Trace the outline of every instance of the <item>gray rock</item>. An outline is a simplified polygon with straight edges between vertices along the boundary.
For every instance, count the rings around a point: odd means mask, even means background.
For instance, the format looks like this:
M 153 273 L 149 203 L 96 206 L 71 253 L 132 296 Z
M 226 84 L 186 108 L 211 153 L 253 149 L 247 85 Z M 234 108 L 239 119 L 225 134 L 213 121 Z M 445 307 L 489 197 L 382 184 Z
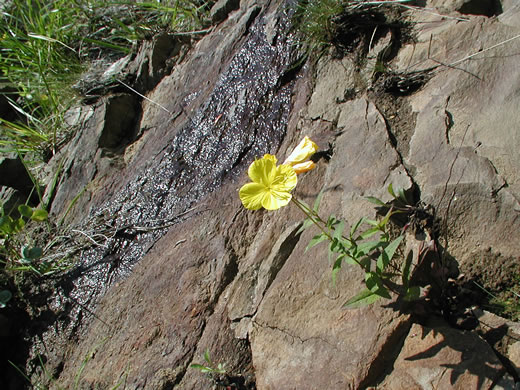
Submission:
M 226 158 L 218 142 L 230 142 L 245 135 L 234 160 L 212 192 L 194 202 L 196 212 L 169 228 L 166 234 L 139 251 L 142 258 L 126 279 L 120 278 L 97 303 L 96 318 L 70 345 L 58 385 L 65 387 L 77 378 L 78 365 L 99 341 L 110 335 L 81 371 L 87 388 L 115 386 L 129 365 L 126 387 L 145 389 L 160 387 L 196 389 L 213 387 L 214 382 L 188 365 L 203 362 L 202 356 L 207 349 L 215 362 L 226 363 L 230 370 L 245 377 L 254 369 L 258 389 L 413 388 L 478 388 L 497 383 L 503 370 L 492 349 L 475 333 L 449 328 L 446 323 L 417 325 L 396 299 L 356 310 L 342 310 L 342 304 L 362 289 L 363 273 L 356 267 L 345 265 L 333 286 L 325 246 L 305 250 L 315 231 L 295 232 L 304 215 L 291 206 L 272 212 L 243 210 L 236 191 L 246 180 L 247 163 L 266 149 L 255 149 L 258 139 L 270 141 L 268 150 L 282 159 L 304 135 L 309 135 L 324 149 L 333 144 L 331 161 L 320 160 L 316 169 L 299 177 L 294 195 L 310 204 L 323 188 L 322 215 L 337 214 L 351 224 L 362 216 L 375 217 L 375 209 L 365 198 L 370 195 L 389 201 L 388 186 L 415 189 L 422 202 L 433 205 L 439 217 L 446 220 L 449 256 L 462 268 L 485 251 L 517 260 L 520 246 L 515 236 L 519 229 L 520 161 L 517 132 L 519 97 L 518 40 L 486 50 L 519 34 L 518 28 L 497 18 L 471 17 L 467 22 L 414 11 L 409 15 L 415 22 L 416 42 L 406 44 L 388 66 L 401 74 L 437 66 L 429 82 L 414 94 L 397 99 L 377 90 L 366 91 L 370 69 L 357 70 L 351 59 L 321 58 L 314 79 L 305 67 L 283 106 L 271 103 L 272 91 L 261 96 L 263 103 L 273 107 L 273 117 L 291 104 L 292 110 L 282 140 L 258 125 L 261 115 L 250 117 L 250 134 L 225 117 L 252 110 L 247 90 L 228 88 L 211 100 L 222 70 L 231 63 L 229 52 L 250 57 L 239 48 L 256 17 L 260 17 L 267 42 L 262 48 L 269 54 L 281 37 L 275 35 L 274 2 L 259 6 L 233 12 L 151 91 L 134 119 L 139 121 L 139 130 L 126 132 L 132 125 L 118 121 L 126 112 L 139 109 L 128 96 L 115 94 L 98 102 L 70 147 L 64 165 L 66 178 L 55 199 L 57 214 L 87 185 L 86 196 L 77 202 L 76 221 L 111 198 L 122 196 L 124 185 L 140 176 L 140 183 L 157 181 L 160 188 L 186 199 L 200 188 L 184 186 L 189 170 L 211 172 L 207 165 Z M 439 253 L 431 235 L 421 239 L 408 231 L 405 244 L 418 264 L 422 249 Z M 163 197 L 143 204 L 139 186 L 137 195 L 123 205 L 132 213 L 145 213 L 155 219 Z M 185 128 L 189 130 L 181 140 L 188 145 L 182 153 L 168 147 Z M 391 38 L 387 36 L 373 48 L 372 57 L 383 52 Z M 109 255 L 98 262 L 108 269 L 116 266 Z M 153 178 L 153 164 L 164 164 L 167 169 Z M 220 108 L 217 115 L 204 116 L 210 103 Z M 387 107 L 389 100 L 400 104 L 390 118 Z M 398 134 L 398 121 L 406 122 L 408 134 Z M 129 239 L 121 247 L 129 252 L 137 251 Z M 217 160 L 196 160 L 214 152 Z M 135 67 L 146 78 L 150 68 Z M 208 130 L 201 135 L 198 131 L 203 124 Z M 264 82 L 269 72 L 257 75 Z M 510 348 L 514 359 L 518 346 Z M 470 60 L 458 61 L 477 52 Z
M 475 334 L 464 332 L 448 327 L 437 327 L 429 328 L 415 323 L 410 330 L 391 373 L 382 384 L 377 386 L 378 389 L 392 390 L 405 389 L 454 389 L 487 388 L 497 382 L 504 374 L 502 366 L 489 345 Z

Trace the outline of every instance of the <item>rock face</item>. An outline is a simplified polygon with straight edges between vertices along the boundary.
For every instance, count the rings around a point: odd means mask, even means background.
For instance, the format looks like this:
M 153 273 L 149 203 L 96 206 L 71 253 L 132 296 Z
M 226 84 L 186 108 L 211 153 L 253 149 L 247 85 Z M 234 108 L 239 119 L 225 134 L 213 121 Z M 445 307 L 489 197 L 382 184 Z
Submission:
M 373 195 L 389 202 L 388 185 L 403 188 L 433 209 L 441 224 L 439 242 L 455 265 L 449 277 L 470 269 L 476 256 L 481 262 L 518 260 L 520 220 L 519 136 L 520 70 L 518 63 L 520 25 L 511 22 L 520 17 L 520 8 L 504 2 L 496 17 L 465 15 L 466 21 L 413 8 L 405 13 L 414 22 L 414 41 L 402 41 L 381 74 L 360 65 L 359 58 L 323 56 L 314 67 L 309 64 L 294 74 L 284 3 L 243 1 L 216 29 L 195 44 L 185 58 L 147 96 L 151 101 L 138 101 L 125 94 L 114 93 L 91 108 L 75 145 L 91 154 L 68 159 L 67 172 L 82 182 L 66 181 L 55 200 L 55 213 L 63 215 L 65 201 L 86 185 L 90 195 L 79 201 L 70 221 L 80 221 L 87 209 L 97 218 L 108 218 L 119 229 L 110 251 L 84 269 L 71 294 L 96 313 L 80 325 L 74 341 L 66 341 L 63 355 L 47 356 L 49 363 L 61 368 L 56 384 L 65 388 L 74 382 L 81 362 L 90 357 L 81 369 L 80 388 L 109 388 L 122 383 L 126 389 L 200 389 L 226 382 L 244 388 L 277 389 L 383 389 L 483 388 L 515 380 L 504 376 L 516 364 L 506 365 L 478 334 L 453 327 L 446 306 L 435 306 L 418 317 L 398 300 L 347 311 L 341 305 L 362 288 L 362 274 L 354 266 L 344 266 L 333 287 L 324 246 L 305 250 L 314 231 L 298 232 L 303 215 L 292 205 L 273 212 L 244 210 L 236 191 L 247 180 L 245 172 L 253 159 L 269 152 L 282 158 L 307 134 L 324 150 L 333 145 L 331 161 L 319 160 L 317 169 L 301 176 L 294 195 L 310 204 L 323 189 L 322 215 L 336 214 L 351 223 L 364 216 L 374 217 L 375 209 L 364 197 Z M 206 349 L 214 362 L 226 363 L 229 376 L 209 378 L 188 365 L 202 362 Z M 100 289 L 88 276 L 89 269 L 107 271 L 100 293 L 82 302 L 80 291 Z M 107 110 L 139 111 L 124 124 L 107 121 Z M 388 47 L 397 34 L 386 32 L 369 49 Z M 517 362 L 518 348 L 511 345 L 511 359 Z M 118 273 L 109 273 L 120 264 L 129 269 Z M 445 2 L 427 2 L 442 8 Z

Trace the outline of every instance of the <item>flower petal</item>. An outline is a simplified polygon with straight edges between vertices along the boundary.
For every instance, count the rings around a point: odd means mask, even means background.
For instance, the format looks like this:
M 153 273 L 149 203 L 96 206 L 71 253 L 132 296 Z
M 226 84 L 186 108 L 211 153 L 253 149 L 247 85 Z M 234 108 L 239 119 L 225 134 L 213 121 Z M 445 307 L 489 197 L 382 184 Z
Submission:
M 267 154 L 261 159 L 256 160 L 249 166 L 248 173 L 249 177 L 253 182 L 262 184 L 268 187 L 273 180 L 276 173 L 276 157 L 272 155 Z
M 270 210 L 275 210 L 280 208 L 286 205 L 291 201 L 292 195 L 288 192 L 271 190 L 269 193 L 266 193 L 262 200 L 262 205 L 265 209 Z
M 240 199 L 245 208 L 252 210 L 257 210 L 262 207 L 263 199 L 265 195 L 268 191 L 264 185 L 257 183 L 248 183 L 240 188 L 239 195 Z
M 285 164 L 294 165 L 302 162 L 309 158 L 313 154 L 318 150 L 318 147 L 309 137 L 305 136 L 304 138 L 287 158 L 284 163 Z
M 278 166 L 276 170 L 276 175 L 274 180 L 271 185 L 271 189 L 272 188 L 278 191 L 282 191 L 289 192 L 295 188 L 297 184 L 297 176 L 295 170 L 289 165 L 283 164 Z
M 306 172 L 311 170 L 315 168 L 316 164 L 312 161 L 310 160 L 305 162 L 296 164 L 293 167 L 294 170 L 296 174 L 298 174 Z

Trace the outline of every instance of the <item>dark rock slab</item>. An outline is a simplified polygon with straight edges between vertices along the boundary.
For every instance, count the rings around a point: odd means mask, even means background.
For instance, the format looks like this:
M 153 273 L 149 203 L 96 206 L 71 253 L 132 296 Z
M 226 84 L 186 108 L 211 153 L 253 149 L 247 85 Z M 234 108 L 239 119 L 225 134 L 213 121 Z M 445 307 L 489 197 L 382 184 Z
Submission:
M 239 8 L 240 4 L 240 0 L 218 0 L 213 6 L 210 11 L 210 17 L 213 23 L 218 23 L 226 19 L 226 18 L 230 12 Z
M 7 187 L 14 189 L 18 195 L 14 197 L 9 195 L 13 206 L 16 202 L 15 199 L 19 198 L 21 199 L 26 198 L 20 203 L 24 203 L 27 201 L 34 206 L 39 203 L 38 195 L 35 190 L 33 182 L 23 163 L 19 157 L 0 157 L 0 186 Z M 12 191 L 11 195 L 15 194 Z

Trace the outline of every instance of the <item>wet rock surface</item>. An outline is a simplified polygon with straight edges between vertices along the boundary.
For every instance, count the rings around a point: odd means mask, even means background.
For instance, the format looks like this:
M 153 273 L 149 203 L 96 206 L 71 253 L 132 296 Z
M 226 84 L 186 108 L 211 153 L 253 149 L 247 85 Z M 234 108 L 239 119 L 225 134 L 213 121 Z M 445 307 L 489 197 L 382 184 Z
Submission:
M 513 270 L 518 261 L 519 199 L 517 115 L 520 92 L 518 60 L 520 27 L 511 21 L 520 16 L 517 6 L 503 1 L 500 17 L 470 16 L 464 21 L 413 8 L 405 14 L 415 22 L 415 41 L 403 41 L 399 51 L 386 64 L 391 73 L 377 77 L 353 55 L 337 58 L 324 55 L 315 65 L 309 63 L 288 79 L 286 75 L 295 60 L 286 4 L 274 2 L 241 2 L 218 27 L 198 42 L 163 75 L 144 100 L 125 90 L 114 90 L 75 114 L 82 128 L 63 156 L 64 176 L 53 203 L 53 213 L 89 233 L 97 244 L 82 253 L 80 264 L 61 281 L 46 302 L 56 321 L 33 332 L 33 354 L 44 352 L 47 365 L 57 378 L 56 386 L 73 386 L 81 363 L 89 358 L 81 369 L 80 388 L 177 389 L 229 387 L 266 389 L 475 388 L 515 384 L 519 349 L 511 342 L 501 348 L 483 328 L 463 331 L 448 283 L 448 275 L 467 287 L 477 280 L 491 289 L 501 267 L 485 267 L 499 258 Z M 301 176 L 294 195 L 310 204 L 323 189 L 322 215 L 336 214 L 351 222 L 363 216 L 375 217 L 375 209 L 364 197 L 373 195 L 389 202 L 388 185 L 406 189 L 434 212 L 438 222 L 435 254 L 445 253 L 454 265 L 442 270 L 441 294 L 420 310 L 396 300 L 348 311 L 340 306 L 362 288 L 362 275 L 356 267 L 344 266 L 333 287 L 324 246 L 304 250 L 314 231 L 297 232 L 303 216 L 294 206 L 273 212 L 244 210 L 236 191 L 246 180 L 246 168 L 255 157 L 274 152 L 281 161 L 305 134 L 311 136 L 323 150 L 331 148 L 332 158 L 319 160 L 317 169 Z M 426 74 L 419 87 L 393 95 L 380 84 L 390 76 L 404 79 Z M 203 364 L 204 351 L 209 351 L 213 362 L 226 363 L 228 377 L 206 376 L 188 366 L 193 363 Z M 505 325 L 468 310 L 465 314 L 495 330 Z M 387 48 L 390 38 L 383 34 L 373 47 Z M 421 245 L 421 238 L 408 236 L 409 245 Z M 112 119 L 132 110 L 125 123 Z M 445 2 L 428 2 L 440 10 Z M 168 64 L 170 53 L 158 62 Z

